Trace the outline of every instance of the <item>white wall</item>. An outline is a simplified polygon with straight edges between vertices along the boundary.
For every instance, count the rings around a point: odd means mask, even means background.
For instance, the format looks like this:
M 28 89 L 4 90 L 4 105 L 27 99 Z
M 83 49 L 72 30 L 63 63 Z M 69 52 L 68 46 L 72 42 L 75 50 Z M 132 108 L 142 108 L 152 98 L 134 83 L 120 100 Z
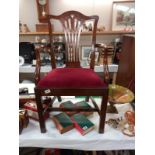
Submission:
M 35 24 L 38 23 L 38 16 L 37 11 L 36 0 L 19 0 L 19 20 L 20 20 L 22 24 L 27 24 L 29 28 L 31 31 L 35 31 Z
M 51 14 L 53 14 L 57 15 L 69 10 L 76 10 L 81 12 L 87 15 L 91 15 L 95 14 L 99 15 L 99 21 L 98 25 L 104 25 L 108 31 L 110 28 L 111 20 L 111 16 L 112 4 L 113 0 L 49 0 L 49 9 Z M 27 24 L 31 31 L 35 31 L 35 24 L 39 23 L 38 18 L 36 2 L 36 0 L 19 0 L 19 20 L 23 23 Z M 55 26 L 55 31 L 59 30 L 59 26 Z
M 111 8 L 113 0 L 51 0 L 50 6 L 50 12 L 52 12 L 54 14 L 60 14 L 64 12 L 65 11 L 70 10 L 74 10 L 82 12 L 83 14 L 90 15 L 95 15 L 93 14 L 99 15 L 99 21 L 98 26 L 103 25 L 107 28 L 105 29 L 109 29 L 111 20 Z
M 112 6 L 113 0 L 49 0 L 49 10 L 51 14 L 59 15 L 65 11 L 72 10 L 76 10 L 82 12 L 83 14 L 90 15 L 96 14 L 99 15 L 99 21 L 98 26 L 103 25 L 107 28 L 105 29 L 108 30 L 110 29 L 111 22 L 111 18 Z M 19 19 L 23 24 L 27 24 L 29 28 L 32 32 L 36 31 L 35 26 L 35 24 L 39 23 L 38 18 L 36 2 L 36 0 L 19 0 Z M 104 35 L 100 36 L 97 36 L 97 41 L 106 43 L 110 42 L 116 38 L 120 36 L 118 35 Z M 19 40 L 22 41 L 29 41 L 34 42 L 35 38 L 35 36 L 20 36 Z M 83 44 L 87 44 L 86 40 L 90 39 L 88 35 L 87 37 L 83 37 L 82 45 Z M 54 24 L 56 25 L 54 27 L 55 31 L 60 31 L 60 28 L 58 24 Z M 42 36 L 42 38 L 46 38 L 49 36 Z

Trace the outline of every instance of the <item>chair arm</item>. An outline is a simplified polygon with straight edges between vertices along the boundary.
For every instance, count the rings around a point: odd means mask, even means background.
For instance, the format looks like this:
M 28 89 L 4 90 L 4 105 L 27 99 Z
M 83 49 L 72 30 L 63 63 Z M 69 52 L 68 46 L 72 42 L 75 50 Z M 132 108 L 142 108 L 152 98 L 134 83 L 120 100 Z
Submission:
M 40 77 L 40 72 L 41 64 L 40 51 L 43 49 L 41 47 L 37 47 L 36 49 L 35 47 L 36 62 L 35 74 L 34 72 L 35 76 L 34 74 L 35 78 L 35 85 L 37 85 L 38 81 L 39 83 Z
M 108 58 L 108 53 L 109 49 L 106 47 L 105 46 L 104 51 L 103 61 L 104 75 L 104 81 L 107 83 L 109 83 L 110 78 L 109 77 L 109 72 L 108 63 L 107 56 Z
M 108 60 L 107 59 L 109 54 L 108 54 L 112 49 L 113 51 L 113 47 L 105 45 L 106 44 L 96 44 L 96 47 L 100 48 L 103 52 L 103 62 L 104 76 L 104 81 L 107 83 L 109 83 L 110 77 L 109 79 L 109 75 Z
M 95 51 L 91 51 L 90 60 L 90 67 L 93 71 L 94 70 L 95 62 Z
M 90 55 L 88 59 L 90 61 L 90 65 L 89 63 L 90 66 L 90 69 L 94 70 L 95 62 L 95 56 L 96 48 L 96 44 L 92 44 L 92 48 L 90 52 Z
M 40 76 L 41 62 L 41 58 L 40 54 L 43 53 L 48 53 L 50 55 L 51 59 L 51 63 L 52 69 L 56 68 L 55 60 L 55 56 L 52 48 L 50 47 L 52 46 L 40 46 L 35 48 L 36 60 L 35 76 L 35 82 L 36 86 L 37 84 L 40 80 Z

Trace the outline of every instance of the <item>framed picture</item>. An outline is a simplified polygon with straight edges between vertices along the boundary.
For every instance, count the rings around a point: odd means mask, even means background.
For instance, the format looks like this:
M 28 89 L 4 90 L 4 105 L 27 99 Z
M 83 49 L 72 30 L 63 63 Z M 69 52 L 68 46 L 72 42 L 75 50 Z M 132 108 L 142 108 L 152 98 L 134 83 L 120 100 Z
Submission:
M 92 47 L 88 45 L 89 46 L 82 46 L 81 49 L 81 59 L 84 60 L 88 60 L 90 52 L 91 52 L 91 49 Z
M 112 30 L 114 31 L 118 31 L 116 30 L 120 31 L 124 30 L 125 31 L 133 31 L 135 26 L 135 2 L 133 1 L 115 1 L 113 2 L 112 11 Z
M 93 31 L 93 29 L 94 21 L 90 20 L 89 20 L 85 22 L 82 29 L 82 32 L 86 32 Z

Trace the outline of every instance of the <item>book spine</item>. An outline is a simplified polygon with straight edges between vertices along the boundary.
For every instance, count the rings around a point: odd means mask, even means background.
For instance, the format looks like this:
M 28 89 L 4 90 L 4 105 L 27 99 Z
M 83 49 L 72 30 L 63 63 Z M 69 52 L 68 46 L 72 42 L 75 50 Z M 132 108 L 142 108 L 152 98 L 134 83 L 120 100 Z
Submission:
M 62 135 L 63 132 L 63 128 L 59 122 L 55 117 L 52 117 L 52 119 L 54 122 L 56 127 Z
M 76 129 L 83 135 L 84 131 L 79 125 L 73 118 L 71 118 L 73 122 Z

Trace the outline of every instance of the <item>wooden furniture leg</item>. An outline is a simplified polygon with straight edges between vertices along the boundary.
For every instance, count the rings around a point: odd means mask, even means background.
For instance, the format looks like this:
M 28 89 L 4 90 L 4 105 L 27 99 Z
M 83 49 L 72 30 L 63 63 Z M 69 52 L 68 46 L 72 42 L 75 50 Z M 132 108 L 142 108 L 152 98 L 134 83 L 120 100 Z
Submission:
M 117 72 L 114 72 L 113 75 L 112 84 L 116 84 L 116 82 Z
M 45 133 L 46 131 L 45 122 L 43 114 L 43 109 L 41 101 L 41 93 L 35 89 L 35 94 L 37 107 L 39 119 L 40 129 L 41 129 L 41 133 Z
M 91 96 L 86 96 L 85 101 L 88 102 L 89 102 L 89 97 Z
M 61 96 L 57 96 L 59 102 L 63 101 L 62 100 Z
M 102 97 L 101 105 L 100 116 L 99 129 L 99 133 L 104 133 L 105 120 L 106 116 L 106 112 L 108 100 L 108 90 L 105 92 L 104 93 Z

